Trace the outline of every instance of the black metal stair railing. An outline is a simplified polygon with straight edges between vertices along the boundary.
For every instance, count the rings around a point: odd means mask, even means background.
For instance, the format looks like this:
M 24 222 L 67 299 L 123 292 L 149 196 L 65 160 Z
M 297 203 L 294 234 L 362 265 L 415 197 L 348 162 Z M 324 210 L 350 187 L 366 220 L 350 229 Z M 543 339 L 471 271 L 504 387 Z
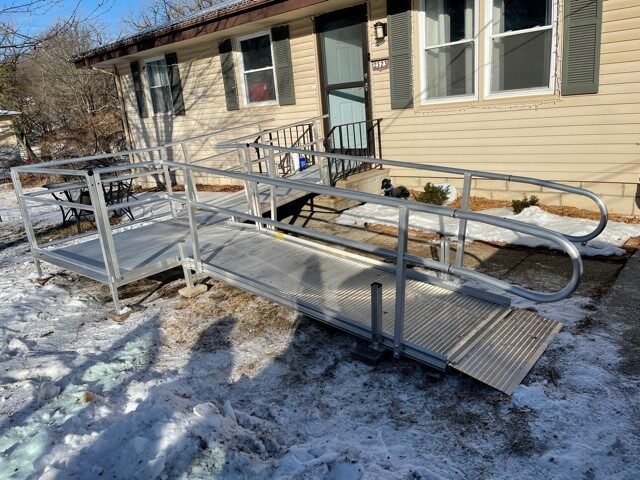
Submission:
M 380 125 L 382 118 L 332 126 L 324 140 L 324 148 L 326 152 L 380 159 L 382 158 L 382 146 Z M 382 167 L 379 163 L 368 161 L 347 160 L 330 158 L 328 162 L 329 176 L 332 184 L 339 180 L 356 173 Z
M 254 143 L 267 143 L 271 145 L 288 148 L 294 148 L 298 147 L 305 148 L 312 146 L 314 141 L 313 128 L 313 122 L 301 124 L 293 125 L 278 130 L 272 131 L 265 135 L 258 136 Z M 296 165 L 291 153 L 287 153 L 279 156 L 277 167 L 279 172 L 282 177 L 286 177 L 294 173 L 300 168 L 300 165 Z M 265 153 L 256 147 L 255 151 L 257 159 L 258 171 L 262 173 L 266 172 L 266 164 L 263 168 L 263 161 L 266 157 Z M 315 159 L 313 158 L 307 158 L 307 166 L 314 165 Z

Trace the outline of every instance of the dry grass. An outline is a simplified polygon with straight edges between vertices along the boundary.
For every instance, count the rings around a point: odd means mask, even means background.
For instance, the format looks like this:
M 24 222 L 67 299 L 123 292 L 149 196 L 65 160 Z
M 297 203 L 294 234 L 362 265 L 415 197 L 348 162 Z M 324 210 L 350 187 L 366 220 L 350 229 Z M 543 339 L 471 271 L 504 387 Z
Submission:
M 234 193 L 240 191 L 244 189 L 244 187 L 240 185 L 211 185 L 197 184 L 196 187 L 198 191 L 205 192 L 213 192 Z M 184 185 L 177 185 L 172 187 L 173 191 L 184 191 Z
M 290 310 L 236 288 L 217 281 L 209 281 L 209 292 L 192 299 L 182 299 L 176 306 L 173 314 L 162 319 L 163 343 L 169 347 L 176 346 L 190 350 L 215 351 L 221 347 L 228 347 L 232 343 L 236 345 L 251 341 L 261 336 L 291 332 L 296 326 L 295 316 Z

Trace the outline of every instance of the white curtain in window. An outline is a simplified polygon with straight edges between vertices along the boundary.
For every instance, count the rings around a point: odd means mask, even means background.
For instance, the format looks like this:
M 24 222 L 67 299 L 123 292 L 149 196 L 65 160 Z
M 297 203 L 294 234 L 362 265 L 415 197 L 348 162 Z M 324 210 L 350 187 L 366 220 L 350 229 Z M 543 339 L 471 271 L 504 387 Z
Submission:
M 504 69 L 502 60 L 504 57 L 504 42 L 492 42 L 492 91 L 500 91 L 504 90 Z M 494 0 L 492 8 L 492 32 L 495 34 L 504 32 L 505 24 L 505 15 L 504 0 Z
M 458 95 L 469 95 L 474 93 L 473 79 L 474 63 L 474 0 L 425 0 L 425 50 L 427 73 L 427 98 L 434 98 Z

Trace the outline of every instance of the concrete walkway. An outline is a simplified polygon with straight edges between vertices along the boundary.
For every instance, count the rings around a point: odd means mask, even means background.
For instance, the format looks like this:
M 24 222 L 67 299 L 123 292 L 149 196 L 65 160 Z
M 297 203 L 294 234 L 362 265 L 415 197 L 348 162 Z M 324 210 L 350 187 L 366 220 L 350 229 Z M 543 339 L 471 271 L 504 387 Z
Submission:
M 639 292 L 640 280 L 640 250 L 636 250 L 635 254 L 628 261 L 613 284 L 600 303 L 596 313 L 589 319 L 593 324 L 606 327 L 617 324 L 622 326 L 622 333 L 620 337 L 620 352 L 621 360 L 619 367 L 622 373 L 636 376 L 640 375 L 640 296 Z

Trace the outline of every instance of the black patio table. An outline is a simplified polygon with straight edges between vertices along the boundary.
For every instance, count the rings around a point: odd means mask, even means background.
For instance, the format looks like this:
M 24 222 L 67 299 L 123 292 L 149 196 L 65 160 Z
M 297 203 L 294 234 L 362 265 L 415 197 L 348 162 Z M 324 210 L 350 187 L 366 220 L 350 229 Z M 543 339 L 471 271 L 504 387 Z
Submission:
M 88 205 L 92 205 L 87 185 L 83 182 L 71 182 L 51 183 L 43 185 L 44 188 L 55 190 L 50 193 L 56 200 Z M 133 194 L 133 181 L 130 179 L 105 182 L 102 185 L 106 206 L 128 202 L 131 197 L 136 198 Z M 76 224 L 78 233 L 81 233 L 81 220 L 85 219 L 92 222 L 93 215 L 91 211 L 74 208 L 60 206 L 62 217 L 62 225 L 66 226 L 69 221 L 74 220 Z M 125 215 L 132 220 L 134 219 L 133 213 L 129 207 L 124 206 L 120 209 L 113 210 L 116 215 Z

